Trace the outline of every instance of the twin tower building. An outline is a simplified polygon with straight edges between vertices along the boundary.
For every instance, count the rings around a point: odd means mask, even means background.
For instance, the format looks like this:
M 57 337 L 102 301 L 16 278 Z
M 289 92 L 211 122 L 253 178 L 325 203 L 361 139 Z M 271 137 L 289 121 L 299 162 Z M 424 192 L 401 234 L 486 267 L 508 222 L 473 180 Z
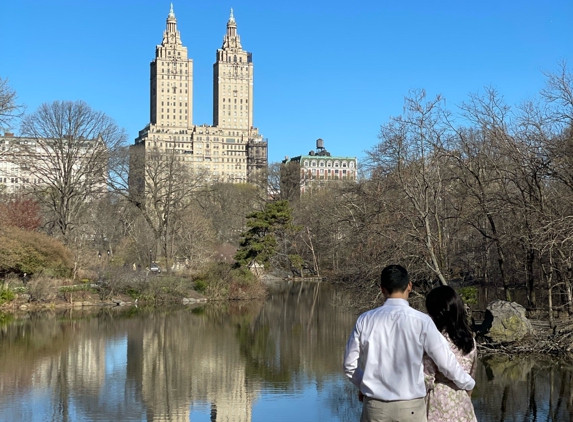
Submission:
M 268 160 L 267 142 L 253 125 L 253 65 L 252 54 L 243 50 L 232 8 L 221 48 L 217 50 L 213 71 L 213 126 L 193 124 L 193 61 L 188 55 L 187 47 L 183 46 L 172 4 L 161 44 L 156 46 L 155 58 L 150 65 L 150 123 L 139 133 L 133 148 L 144 148 L 146 157 L 152 151 L 161 154 L 173 154 L 175 159 L 206 176 L 206 182 L 245 183 L 252 182 L 260 170 L 266 169 Z

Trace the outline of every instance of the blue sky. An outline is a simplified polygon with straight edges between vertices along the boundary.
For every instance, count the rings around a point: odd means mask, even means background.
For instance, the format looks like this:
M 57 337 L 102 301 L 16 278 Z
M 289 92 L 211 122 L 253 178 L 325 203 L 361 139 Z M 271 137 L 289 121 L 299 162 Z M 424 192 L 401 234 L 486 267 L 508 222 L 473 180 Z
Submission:
M 494 86 L 511 105 L 536 95 L 544 84 L 543 72 L 556 71 L 558 62 L 565 60 L 573 68 L 573 1 L 569 0 L 395 1 L 292 0 L 288 2 L 255 0 L 209 1 L 174 1 L 174 9 L 183 41 L 194 61 L 194 124 L 212 123 L 212 66 L 226 28 L 229 11 L 233 6 L 243 48 L 253 53 L 255 72 L 254 124 L 269 141 L 269 162 L 305 153 L 314 148 L 317 137 L 324 139 L 326 148 L 335 155 L 361 156 L 376 143 L 380 125 L 402 112 L 404 98 L 411 89 L 425 88 L 430 96 L 442 94 L 451 108 L 485 86 Z M 170 5 L 170 1 L 0 0 L 0 76 L 7 77 L 30 113 L 42 103 L 57 100 L 84 100 L 95 109 L 104 111 L 126 129 L 131 142 L 149 121 L 149 63 L 154 57 L 155 45 L 160 43 Z

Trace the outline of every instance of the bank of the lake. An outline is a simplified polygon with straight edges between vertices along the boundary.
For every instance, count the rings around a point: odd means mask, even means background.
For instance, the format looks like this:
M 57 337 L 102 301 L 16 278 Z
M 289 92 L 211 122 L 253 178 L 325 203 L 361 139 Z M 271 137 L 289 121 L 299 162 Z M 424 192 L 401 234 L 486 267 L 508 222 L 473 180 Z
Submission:
M 147 272 L 134 272 L 121 269 L 109 273 L 105 279 L 95 283 L 89 279 L 79 283 L 64 279 L 37 278 L 25 286 L 20 283 L 11 288 L 14 293 L 9 300 L 0 301 L 0 312 L 9 313 L 56 309 L 128 306 L 158 306 L 187 305 L 212 301 L 263 299 L 267 294 L 268 289 L 285 283 L 285 278 L 266 275 L 259 280 L 246 270 L 235 269 L 229 265 L 219 263 L 210 266 L 203 272 L 192 277 L 188 276 L 159 274 Z M 535 355 L 568 356 L 573 352 L 573 322 L 564 311 L 550 326 L 548 318 L 539 318 L 548 313 L 538 310 L 534 314 L 536 318 L 530 318 L 534 328 L 534 333 L 516 342 L 497 343 L 478 336 L 478 346 L 482 354 Z M 364 295 L 348 289 L 343 283 L 333 282 L 334 288 L 344 292 L 345 300 L 343 305 L 357 313 L 380 304 L 381 295 L 369 294 L 367 299 Z M 471 290 L 472 313 L 478 318 L 482 317 L 488 302 L 494 298 L 495 290 L 473 288 L 464 290 L 465 295 Z M 414 291 L 410 301 L 413 307 L 424 311 L 424 295 Z M 309 283 L 303 279 L 290 277 L 288 283 Z
M 86 279 L 81 281 L 41 276 L 35 276 L 28 280 L 24 280 L 20 277 L 13 277 L 3 280 L 0 289 L 0 310 L 7 312 L 17 310 L 34 310 L 52 308 L 127 306 L 135 304 L 168 306 L 175 304 L 188 304 L 207 301 L 244 300 L 262 299 L 267 295 L 266 288 L 249 270 L 222 263 L 211 263 L 203 271 L 192 274 L 178 273 L 170 274 L 146 271 L 134 271 L 123 268 L 110 268 L 98 280 Z
M 527 318 L 532 324 L 533 332 L 518 341 L 508 342 L 495 342 L 479 333 L 476 338 L 480 352 L 484 355 L 496 354 L 511 356 L 522 355 L 543 356 L 548 355 L 556 357 L 570 358 L 573 354 L 573 320 L 562 304 L 555 301 L 554 318 L 550 321 L 548 310 L 543 306 L 533 309 L 526 309 Z M 453 282 L 453 287 L 460 293 L 465 303 L 469 304 L 470 316 L 477 324 L 477 329 L 483 321 L 488 305 L 497 300 L 503 299 L 504 293 L 502 289 L 477 284 L 471 285 L 460 285 Z M 374 284 L 365 286 L 359 285 L 345 281 L 333 281 L 339 291 L 344 292 L 345 298 L 344 306 L 354 310 L 357 314 L 381 305 L 383 299 L 378 286 Z M 425 313 L 425 298 L 424 289 L 419 286 L 413 290 L 409 300 L 411 306 Z M 527 296 L 522 288 L 513 288 L 511 294 L 517 304 L 527 307 Z M 538 291 L 537 296 L 546 301 L 546 292 Z M 426 286 L 426 291 L 432 288 Z

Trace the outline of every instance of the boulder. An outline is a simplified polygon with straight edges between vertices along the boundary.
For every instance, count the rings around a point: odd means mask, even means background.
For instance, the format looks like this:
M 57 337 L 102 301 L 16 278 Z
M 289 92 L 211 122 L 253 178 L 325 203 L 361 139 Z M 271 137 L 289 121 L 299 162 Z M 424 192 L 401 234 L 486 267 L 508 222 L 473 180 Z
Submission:
M 182 304 L 186 305 L 190 304 L 199 303 L 206 303 L 208 299 L 204 298 L 194 298 L 190 297 L 192 298 L 183 298 L 182 300 Z
M 18 294 L 17 297 L 18 299 L 23 301 L 26 302 L 30 302 L 31 298 L 31 296 L 30 294 L 26 294 L 22 293 L 23 294 Z
M 525 308 L 517 303 L 500 300 L 492 301 L 487 307 L 482 327 L 485 337 L 495 342 L 506 343 L 518 341 L 528 335 L 533 334 L 534 330 L 531 323 L 525 315 Z

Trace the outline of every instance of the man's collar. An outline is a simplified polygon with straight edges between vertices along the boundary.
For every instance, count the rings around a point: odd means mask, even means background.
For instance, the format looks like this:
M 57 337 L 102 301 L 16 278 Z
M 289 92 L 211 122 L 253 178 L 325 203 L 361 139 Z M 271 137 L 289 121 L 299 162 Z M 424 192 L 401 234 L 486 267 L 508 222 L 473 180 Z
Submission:
M 409 306 L 409 302 L 405 299 L 399 298 L 387 298 L 383 305 L 387 305 L 386 304 L 393 306 Z

